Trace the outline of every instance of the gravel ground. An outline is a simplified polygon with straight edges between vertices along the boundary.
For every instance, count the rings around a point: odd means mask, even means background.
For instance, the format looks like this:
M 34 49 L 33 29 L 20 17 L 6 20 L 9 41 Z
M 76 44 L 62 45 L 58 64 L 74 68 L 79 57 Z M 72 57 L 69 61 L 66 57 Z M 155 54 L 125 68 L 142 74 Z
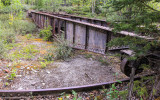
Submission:
M 125 78 L 124 74 L 122 74 L 119 67 L 120 63 L 120 62 L 116 57 L 108 56 L 97 55 L 97 54 L 87 52 L 83 52 L 83 54 L 79 53 L 76 52 L 75 55 L 65 61 L 54 61 L 49 64 L 44 68 L 41 68 L 41 63 L 42 61 L 38 59 L 43 58 L 43 57 L 47 50 L 46 49 L 51 47 L 52 46 L 53 46 L 51 42 L 46 42 L 40 39 L 26 39 L 25 36 L 19 36 L 17 44 L 17 46 L 12 49 L 9 54 L 15 53 L 15 51 L 19 51 L 27 46 L 33 46 L 34 45 L 36 53 L 34 52 L 33 51 L 34 57 L 33 55 L 31 59 L 24 59 L 22 54 L 22 58 L 18 58 L 18 61 L 1 61 L 0 80 L 0 89 L 11 90 L 22 90 L 35 89 L 56 88 L 87 85 L 99 83 L 113 81 Z M 13 79 L 8 81 L 8 75 L 12 75 L 13 68 L 16 68 L 16 77 Z M 105 59 L 105 61 L 109 64 L 103 64 Z M 93 56 L 91 57 L 87 57 L 88 54 Z M 19 56 L 20 54 L 16 52 Z M 104 60 L 101 59 L 103 58 Z
M 114 73 L 116 73 L 112 68 L 112 66 L 107 66 L 101 65 L 101 63 L 100 62 L 89 59 L 83 58 L 85 57 L 78 55 L 80 56 L 75 57 L 71 59 L 66 62 L 56 62 L 52 63 L 50 67 L 37 71 L 33 71 L 33 70 L 29 72 L 22 77 L 16 78 L 14 81 L 14 85 L 11 85 L 11 89 L 15 90 L 32 89 L 36 89 L 55 88 L 66 87 L 77 86 L 93 84 L 99 83 L 113 81 L 118 79 L 114 76 Z

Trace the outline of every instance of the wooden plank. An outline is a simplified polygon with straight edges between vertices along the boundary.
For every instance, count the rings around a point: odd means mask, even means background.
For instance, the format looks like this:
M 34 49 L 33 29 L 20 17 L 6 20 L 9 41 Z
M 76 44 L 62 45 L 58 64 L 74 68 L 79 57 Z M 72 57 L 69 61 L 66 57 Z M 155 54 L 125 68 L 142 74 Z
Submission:
M 46 16 L 46 26 L 47 28 L 49 24 L 48 21 L 48 16 Z
M 106 31 L 107 35 L 106 44 L 106 48 L 105 53 L 107 53 L 109 48 L 108 49 L 107 45 L 111 40 L 111 38 L 112 32 L 108 31 Z
M 53 18 L 53 23 L 52 28 L 53 32 L 52 30 L 53 36 L 55 33 L 55 18 Z
M 75 20 L 80 21 L 81 21 L 80 18 L 75 18 Z
M 40 13 L 38 18 L 39 18 L 38 20 L 38 24 L 41 29 L 41 18 Z
M 34 13 L 32 13 L 32 19 L 34 22 Z
M 37 14 L 35 14 L 35 22 L 37 25 Z
M 37 14 L 37 24 L 39 28 L 39 14 Z
M 107 34 L 103 31 L 98 30 L 90 27 L 89 30 L 89 35 L 88 48 L 87 47 L 88 50 L 93 52 L 100 53 L 104 54 L 105 53 L 106 45 Z
M 42 15 L 42 28 L 44 28 L 44 15 Z
M 106 23 L 108 22 L 102 22 L 101 26 L 107 27 L 110 26 Z
M 36 23 L 38 26 L 38 14 L 36 14 Z
M 44 27 L 47 27 L 47 16 L 44 16 L 44 24 L 45 22 Z
M 41 28 L 43 28 L 43 15 L 41 15 Z
M 57 22 L 58 22 L 58 34 L 61 34 L 61 22 L 59 18 Z
M 42 28 L 41 21 L 41 13 L 39 16 L 39 22 L 40 28 Z
M 65 39 L 67 39 L 67 38 L 66 31 L 67 33 L 66 26 L 66 22 L 68 21 L 64 21 L 64 31 Z
M 89 48 L 88 47 L 89 35 L 89 28 L 90 27 L 86 26 L 86 36 L 85 45 L 85 49 Z
M 85 49 L 86 37 L 86 26 L 78 24 L 75 24 L 75 40 L 74 47 L 80 49 Z
M 69 43 L 69 46 L 73 47 L 73 34 L 74 26 L 72 22 L 68 22 L 67 20 L 66 25 L 66 39 Z
M 101 26 L 101 22 L 99 21 L 93 20 L 93 22 L 96 26 L 97 25 Z
M 48 26 L 51 26 L 51 17 L 48 17 Z
M 82 22 L 89 22 L 85 19 L 81 19 Z
M 126 55 L 132 56 L 136 53 L 132 50 L 126 49 L 128 50 L 121 50 L 121 53 L 128 54 Z

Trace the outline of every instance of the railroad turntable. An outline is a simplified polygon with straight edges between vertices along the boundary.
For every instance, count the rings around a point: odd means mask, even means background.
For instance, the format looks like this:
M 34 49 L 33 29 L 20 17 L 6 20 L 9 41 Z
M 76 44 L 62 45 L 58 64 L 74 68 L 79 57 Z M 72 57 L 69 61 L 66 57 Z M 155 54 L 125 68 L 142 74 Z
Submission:
M 77 90 L 77 91 L 98 89 L 104 86 L 109 86 L 112 84 L 116 84 L 131 80 L 126 76 L 130 76 L 132 68 L 137 68 L 136 73 L 143 72 L 139 66 L 134 67 L 130 61 L 126 58 L 115 57 L 109 54 L 110 51 L 121 51 L 123 55 L 133 55 L 132 51 L 129 51 L 129 46 L 113 47 L 110 48 L 106 46 L 106 43 L 117 37 L 123 37 L 127 36 L 140 38 L 149 40 L 149 41 L 154 39 L 152 38 L 138 35 L 131 32 L 122 31 L 113 35 L 112 28 L 108 27 L 108 23 L 102 20 L 90 19 L 68 15 L 55 14 L 51 14 L 43 12 L 30 11 L 29 14 L 30 16 L 38 27 L 43 30 L 48 31 L 46 28 L 50 26 L 52 29 L 52 36 L 55 41 L 59 44 L 62 42 L 68 42 L 67 48 L 73 48 L 73 53 L 70 58 L 64 60 L 54 60 L 51 58 L 55 55 L 53 49 L 57 49 L 54 43 L 45 41 L 36 37 L 28 35 L 24 36 L 16 36 L 18 37 L 13 47 L 8 54 L 11 60 L 1 60 L 3 66 L 9 66 L 1 70 L 2 75 L 0 96 L 7 97 L 15 97 L 41 95 L 50 93 L 51 94 L 56 93 L 69 92 L 72 90 Z M 148 60 L 145 59 L 146 57 L 151 58 L 155 58 L 160 56 L 149 55 L 144 58 L 137 60 L 135 64 L 148 64 Z M 64 36 L 64 40 L 59 40 L 58 36 Z M 136 78 L 140 80 L 140 77 Z M 66 47 L 64 46 L 62 45 L 61 47 Z M 46 56 L 47 52 L 49 54 Z M 54 61 L 49 61 L 52 59 Z M 51 57 L 50 52 L 52 55 Z M 17 62 L 11 62 L 16 61 Z M 149 72 L 152 73 L 152 71 Z

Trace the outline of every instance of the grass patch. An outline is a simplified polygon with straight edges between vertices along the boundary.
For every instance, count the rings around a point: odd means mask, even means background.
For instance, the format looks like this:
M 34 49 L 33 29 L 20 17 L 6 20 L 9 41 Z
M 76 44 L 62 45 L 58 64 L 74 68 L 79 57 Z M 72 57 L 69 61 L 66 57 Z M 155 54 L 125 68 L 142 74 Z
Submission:
M 52 39 L 52 32 L 51 31 L 52 27 L 50 26 L 46 27 L 45 28 L 40 30 L 39 36 L 45 40 L 47 41 L 51 41 Z
M 19 46 L 21 47 L 17 48 L 16 49 L 13 53 L 9 55 L 11 60 L 14 61 L 15 60 L 24 59 L 31 60 L 39 51 L 35 49 L 37 47 L 34 45 L 28 45 L 24 47 Z M 21 48 L 22 48 L 22 49 L 21 50 Z
M 57 36 L 59 41 L 61 41 L 56 43 L 55 42 L 56 47 L 55 52 L 55 57 L 56 59 L 60 59 L 65 60 L 70 57 L 72 53 L 72 49 L 69 45 L 69 42 L 65 40 L 64 36 L 63 35 L 61 36 Z

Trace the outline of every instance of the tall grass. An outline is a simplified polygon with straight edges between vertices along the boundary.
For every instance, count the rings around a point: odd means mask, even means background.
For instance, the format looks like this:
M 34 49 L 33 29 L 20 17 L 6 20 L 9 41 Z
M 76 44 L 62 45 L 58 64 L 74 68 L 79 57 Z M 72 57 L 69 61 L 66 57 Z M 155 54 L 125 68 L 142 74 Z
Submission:
M 59 42 L 56 42 L 55 45 L 56 45 L 55 56 L 56 59 L 60 59 L 65 60 L 70 57 L 72 52 L 72 48 L 69 46 L 69 42 L 65 40 L 64 35 L 60 35 L 62 36 L 57 36 L 57 40 L 59 40 Z
M 29 33 L 33 33 L 36 28 L 36 25 L 33 23 L 26 20 L 22 20 L 22 18 L 20 18 L 14 17 L 9 14 L 0 14 L 0 59 L 4 58 L 5 56 L 5 52 L 9 52 L 7 51 L 9 50 L 5 49 L 5 46 L 11 43 L 14 43 L 16 40 L 16 35 L 20 34 L 23 35 Z

